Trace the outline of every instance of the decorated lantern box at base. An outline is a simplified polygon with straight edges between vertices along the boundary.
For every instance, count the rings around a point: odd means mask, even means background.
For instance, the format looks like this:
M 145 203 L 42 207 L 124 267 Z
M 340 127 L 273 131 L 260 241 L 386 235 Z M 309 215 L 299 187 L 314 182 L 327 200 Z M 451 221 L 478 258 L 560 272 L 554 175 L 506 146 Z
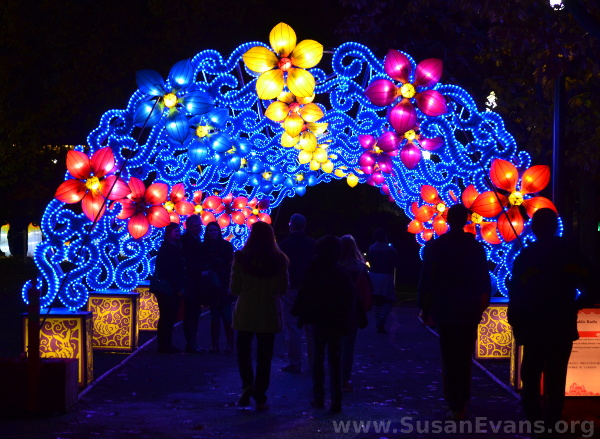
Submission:
M 138 328 L 137 323 L 139 294 L 120 290 L 104 290 L 90 293 L 88 304 L 88 309 L 93 315 L 93 349 L 111 352 L 121 352 L 128 353 L 138 348 Z
M 85 311 L 70 311 L 64 308 L 52 308 L 49 313 L 44 308 L 40 312 L 40 320 L 43 324 L 40 330 L 40 354 L 42 358 L 72 358 L 78 360 L 78 387 L 86 387 L 93 379 L 93 362 L 92 339 L 93 328 L 92 313 Z M 24 330 L 24 347 L 27 352 L 28 328 L 28 314 L 23 314 Z
M 150 281 L 143 281 L 132 291 L 139 294 L 139 308 L 138 329 L 141 330 L 156 331 L 159 317 L 159 312 L 158 303 L 154 294 L 151 293 L 149 289 Z
M 483 314 L 482 319 L 478 327 L 475 357 L 477 359 L 509 359 L 511 355 L 512 338 L 512 330 L 507 320 L 508 298 L 492 298 L 490 304 Z

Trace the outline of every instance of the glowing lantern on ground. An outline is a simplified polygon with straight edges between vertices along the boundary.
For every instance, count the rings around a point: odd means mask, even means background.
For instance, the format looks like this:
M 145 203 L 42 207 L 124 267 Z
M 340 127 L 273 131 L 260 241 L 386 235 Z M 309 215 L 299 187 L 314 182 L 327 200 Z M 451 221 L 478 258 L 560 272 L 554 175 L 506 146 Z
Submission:
M 34 256 L 35 249 L 38 244 L 42 242 L 42 233 L 40 227 L 31 223 L 28 225 L 27 242 L 27 256 L 32 257 Z
M 10 247 L 9 248 L 8 237 L 8 233 L 10 228 L 10 224 L 5 224 L 0 227 L 0 250 L 4 255 L 5 256 L 11 256 Z

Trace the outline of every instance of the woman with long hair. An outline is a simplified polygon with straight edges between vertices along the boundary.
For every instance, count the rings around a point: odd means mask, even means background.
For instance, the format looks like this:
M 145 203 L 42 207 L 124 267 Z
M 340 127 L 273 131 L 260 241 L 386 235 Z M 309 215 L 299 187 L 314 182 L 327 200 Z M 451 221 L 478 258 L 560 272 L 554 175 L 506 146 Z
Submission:
M 359 249 L 353 236 L 351 235 L 345 235 L 340 238 L 342 246 L 340 260 L 340 264 L 348 270 L 357 289 L 358 295 L 357 294 L 356 319 L 357 325 L 352 327 L 349 334 L 344 336 L 342 340 L 342 367 L 343 391 L 352 391 L 351 376 L 354 359 L 354 352 L 357 333 L 359 327 L 364 328 L 367 324 L 366 312 L 370 309 L 372 298 L 372 288 L 365 259 Z
M 157 300 L 160 314 L 157 326 L 157 331 L 158 351 L 161 353 L 176 353 L 180 351 L 172 345 L 172 339 L 173 329 L 179 307 L 180 298 L 183 294 L 185 283 L 184 260 L 180 241 L 181 233 L 179 225 L 175 223 L 171 223 L 165 228 L 164 241 L 160 248 L 156 259 L 154 276 L 159 279 L 167 282 L 171 287 L 171 293 L 155 293 Z
M 229 280 L 231 272 L 233 253 L 233 247 L 231 243 L 223 238 L 219 224 L 215 221 L 207 224 L 205 229 L 202 250 L 202 256 L 205 262 L 205 267 L 214 273 L 215 281 L 214 285 L 208 287 L 208 303 L 210 308 L 211 324 L 211 353 L 218 353 L 220 349 L 219 345 L 221 320 L 223 322 L 227 346 L 224 352 L 228 353 L 233 350 L 234 336 L 232 325 L 232 297 L 229 293 Z
M 281 297 L 288 291 L 288 260 L 276 243 L 273 230 L 270 225 L 264 222 L 258 222 L 253 225 L 248 239 L 243 248 L 235 253 L 233 262 L 230 287 L 232 294 L 238 297 L 233 314 L 233 327 L 237 331 L 237 352 L 239 369 L 242 382 L 243 392 L 238 402 L 239 406 L 249 406 L 251 396 L 255 400 L 258 410 L 268 409 L 266 392 L 270 383 L 271 364 L 276 333 L 281 332 L 283 323 Z M 251 347 L 254 336 L 257 340 L 256 373 L 253 369 Z

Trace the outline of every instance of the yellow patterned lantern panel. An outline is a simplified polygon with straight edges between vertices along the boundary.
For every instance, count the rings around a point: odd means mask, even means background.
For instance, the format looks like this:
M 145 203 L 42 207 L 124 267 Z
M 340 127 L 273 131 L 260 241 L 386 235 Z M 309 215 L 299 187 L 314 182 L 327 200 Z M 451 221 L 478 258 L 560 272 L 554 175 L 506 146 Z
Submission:
M 131 352 L 138 347 L 138 327 L 137 322 L 139 298 L 139 294 L 117 290 L 106 290 L 89 293 L 88 310 L 93 313 L 93 324 L 94 328 L 93 341 L 93 349 L 111 352 Z
M 501 298 L 493 298 L 490 304 L 483 314 L 482 319 L 478 327 L 476 352 L 475 357 L 478 359 L 492 358 L 501 359 L 507 359 L 511 357 L 512 335 L 512 330 L 507 320 L 507 299 Z
M 93 328 L 92 313 L 85 311 L 72 312 L 64 308 L 54 308 L 49 311 L 41 309 L 40 323 L 44 322 L 40 332 L 40 357 L 45 358 L 72 358 L 78 360 L 78 386 L 84 388 L 93 380 L 93 362 L 92 339 Z M 24 313 L 24 346 L 27 351 L 28 329 L 28 315 Z
M 159 310 L 157 301 L 155 295 L 149 291 L 149 281 L 142 281 L 138 287 L 132 291 L 139 294 L 139 302 L 138 325 L 138 330 L 156 331 L 159 317 Z

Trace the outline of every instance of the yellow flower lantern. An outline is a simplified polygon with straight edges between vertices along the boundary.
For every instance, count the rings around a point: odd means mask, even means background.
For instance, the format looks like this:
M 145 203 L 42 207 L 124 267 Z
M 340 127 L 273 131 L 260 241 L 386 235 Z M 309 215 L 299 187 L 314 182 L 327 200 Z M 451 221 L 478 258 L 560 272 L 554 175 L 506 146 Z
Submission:
M 313 95 L 315 86 L 315 80 L 312 74 L 305 69 L 313 67 L 321 60 L 323 53 L 323 45 L 313 40 L 304 40 L 296 45 L 296 34 L 290 26 L 284 23 L 280 23 L 272 29 L 269 38 L 272 51 L 263 46 L 255 46 L 244 53 L 243 59 L 248 69 L 261 74 L 256 83 L 256 90 L 260 99 L 274 99 L 281 94 L 285 85 L 296 97 L 308 97 Z

